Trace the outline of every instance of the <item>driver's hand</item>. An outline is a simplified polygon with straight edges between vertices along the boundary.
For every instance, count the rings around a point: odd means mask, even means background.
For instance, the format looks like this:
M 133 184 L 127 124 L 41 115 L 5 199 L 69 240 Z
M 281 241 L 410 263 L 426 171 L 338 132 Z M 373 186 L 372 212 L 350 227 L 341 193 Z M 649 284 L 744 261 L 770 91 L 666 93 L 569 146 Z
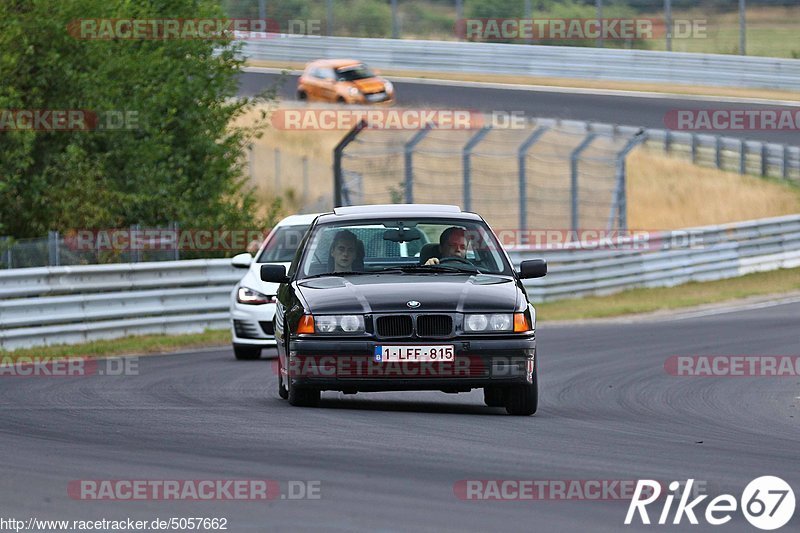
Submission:
M 425 265 L 436 265 L 440 263 L 439 259 L 435 257 L 432 257 L 426 261 Z

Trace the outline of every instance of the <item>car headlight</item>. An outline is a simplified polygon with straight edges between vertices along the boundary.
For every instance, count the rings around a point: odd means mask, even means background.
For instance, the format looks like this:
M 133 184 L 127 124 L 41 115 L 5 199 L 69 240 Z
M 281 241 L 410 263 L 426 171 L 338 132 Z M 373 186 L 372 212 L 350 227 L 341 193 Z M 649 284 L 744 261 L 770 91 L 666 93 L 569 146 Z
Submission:
M 385 90 L 388 94 L 388 92 L 393 92 L 394 88 L 393 89 L 393 85 L 390 81 L 386 80 L 384 84 Z
M 473 314 L 465 315 L 464 328 L 465 332 L 471 333 L 478 332 L 509 332 L 514 331 L 514 314 L 502 313 L 504 314 Z
M 358 96 L 360 93 L 359 89 L 356 87 L 351 87 L 350 86 L 349 91 L 350 96 Z
M 275 296 L 268 296 L 248 287 L 243 286 L 238 288 L 237 293 L 236 302 L 244 304 L 257 305 L 269 303 L 274 303 L 276 300 Z
M 329 334 L 352 334 L 365 332 L 365 326 L 364 317 L 360 315 L 327 315 L 323 316 L 315 316 L 314 319 L 315 332 Z

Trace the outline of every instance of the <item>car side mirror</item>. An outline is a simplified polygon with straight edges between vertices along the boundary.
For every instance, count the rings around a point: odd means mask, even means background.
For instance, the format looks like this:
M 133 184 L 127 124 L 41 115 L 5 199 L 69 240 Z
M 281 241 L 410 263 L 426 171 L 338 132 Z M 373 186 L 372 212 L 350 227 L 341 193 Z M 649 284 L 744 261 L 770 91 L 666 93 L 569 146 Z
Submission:
M 250 253 L 242 253 L 235 256 L 231 259 L 231 266 L 238 268 L 249 268 L 253 260 L 253 258 Z
M 541 259 L 525 260 L 521 262 L 518 277 L 522 279 L 538 278 L 543 277 L 547 274 L 547 264 L 545 260 Z
M 287 283 L 289 279 L 286 273 L 286 268 L 284 265 L 266 264 L 261 266 L 261 277 L 262 281 L 276 283 Z

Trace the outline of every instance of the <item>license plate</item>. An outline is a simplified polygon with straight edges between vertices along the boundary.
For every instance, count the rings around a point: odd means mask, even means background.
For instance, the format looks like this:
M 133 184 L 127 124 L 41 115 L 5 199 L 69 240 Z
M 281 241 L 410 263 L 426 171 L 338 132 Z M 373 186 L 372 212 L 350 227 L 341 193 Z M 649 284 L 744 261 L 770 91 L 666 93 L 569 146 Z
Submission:
M 371 102 L 375 102 L 382 101 L 385 99 L 385 93 L 381 92 L 383 93 L 366 94 L 366 99 Z
M 402 346 L 376 346 L 374 358 L 375 362 L 393 362 L 398 361 L 403 362 L 407 361 L 420 362 L 454 361 L 454 345 L 404 345 Z

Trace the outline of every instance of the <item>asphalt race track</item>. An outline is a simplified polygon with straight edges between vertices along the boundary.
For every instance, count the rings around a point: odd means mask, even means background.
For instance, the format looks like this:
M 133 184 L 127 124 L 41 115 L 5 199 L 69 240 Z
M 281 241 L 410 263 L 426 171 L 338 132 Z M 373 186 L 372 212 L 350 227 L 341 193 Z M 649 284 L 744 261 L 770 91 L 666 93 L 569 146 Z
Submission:
M 709 494 L 739 494 L 752 478 L 778 474 L 798 491 L 800 474 L 800 377 L 723 378 L 677 377 L 666 374 L 663 363 L 671 355 L 708 354 L 798 355 L 800 348 L 800 304 L 794 303 L 708 316 L 584 325 L 541 325 L 539 331 L 541 402 L 535 417 L 510 417 L 503 409 L 484 407 L 479 391 L 452 396 L 441 393 L 377 393 L 348 396 L 325 392 L 320 409 L 293 408 L 277 397 L 272 361 L 236 362 L 229 350 L 140 358 L 138 375 L 74 377 L 1 377 L 0 450 L 4 464 L 1 481 L 3 516 L 61 519 L 144 519 L 197 516 L 229 518 L 229 531 L 317 530 L 434 531 L 615 531 L 634 528 L 655 531 L 755 531 L 738 512 L 731 523 L 719 527 L 679 525 L 624 527 L 627 501 L 463 501 L 454 495 L 454 483 L 468 479 L 611 480 L 705 480 Z M 284 492 L 290 480 L 321 481 L 320 500 L 228 501 L 80 501 L 67 496 L 70 479 L 229 479 L 278 479 Z M 798 530 L 798 514 L 783 530 Z M 650 514 L 656 521 L 660 506 Z
M 767 104 L 716 102 L 707 99 L 644 97 L 592 94 L 579 94 L 571 92 L 553 92 L 557 89 L 523 91 L 498 88 L 477 87 L 450 85 L 445 86 L 411 81 L 396 81 L 398 105 L 439 108 L 475 109 L 488 113 L 495 110 L 509 112 L 522 111 L 527 116 L 580 120 L 661 129 L 665 128 L 664 117 L 670 110 L 699 109 L 779 109 L 783 106 Z M 294 99 L 298 76 L 255 72 L 246 72 L 241 75 L 240 95 L 249 96 L 279 83 L 278 93 L 282 98 Z M 726 131 L 719 134 L 726 136 L 794 145 L 798 144 L 797 131 L 785 130 L 781 131 Z

